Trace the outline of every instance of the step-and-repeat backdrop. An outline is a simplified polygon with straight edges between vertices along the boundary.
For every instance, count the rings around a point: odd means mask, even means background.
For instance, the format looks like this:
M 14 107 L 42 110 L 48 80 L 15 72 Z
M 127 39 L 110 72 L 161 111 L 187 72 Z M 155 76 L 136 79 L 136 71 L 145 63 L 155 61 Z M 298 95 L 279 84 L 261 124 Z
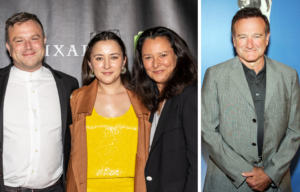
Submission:
M 207 68 L 232 58 L 235 56 L 230 29 L 232 18 L 239 9 L 244 7 L 251 6 L 260 7 L 263 12 L 268 16 L 269 16 L 271 32 L 270 41 L 267 51 L 267 56 L 273 59 L 286 64 L 296 69 L 300 74 L 300 66 L 299 62 L 300 58 L 300 36 L 300 16 L 299 12 L 300 8 L 300 1 L 282 1 L 262 0 L 234 0 L 230 1 L 218 0 L 201 0 L 201 78 L 203 81 L 204 74 Z M 291 164 L 292 185 L 293 191 L 300 191 L 300 153 L 299 149 Z M 202 146 L 201 171 L 201 186 L 203 186 L 206 170 L 206 164 L 208 156 L 206 150 Z
M 75 77 L 81 82 L 81 66 L 84 53 L 87 45 L 90 39 L 90 33 L 97 30 L 100 31 L 111 29 L 118 29 L 127 48 L 130 70 L 132 66 L 133 58 L 134 36 L 145 29 L 157 26 L 165 26 L 177 32 L 188 44 L 194 56 L 197 58 L 197 0 L 98 0 L 22 0 L 0 0 L 0 59 L 1 57 L 0 67 L 4 67 L 10 63 L 10 59 L 5 48 L 5 23 L 8 18 L 15 13 L 20 12 L 29 12 L 37 15 L 43 24 L 47 39 L 45 61 L 55 69 L 62 71 Z

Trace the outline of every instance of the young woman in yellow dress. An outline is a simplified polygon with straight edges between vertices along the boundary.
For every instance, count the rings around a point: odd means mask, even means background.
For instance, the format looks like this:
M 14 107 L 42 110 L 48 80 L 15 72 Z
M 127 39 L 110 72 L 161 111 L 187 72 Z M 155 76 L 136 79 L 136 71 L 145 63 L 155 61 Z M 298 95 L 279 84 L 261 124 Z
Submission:
M 151 124 L 148 121 L 150 115 L 149 111 L 145 108 L 130 89 L 129 85 L 131 76 L 129 71 L 125 45 L 115 31 L 105 31 L 99 33 L 95 32 L 90 35 L 95 35 L 90 41 L 87 47 L 82 66 L 82 73 L 83 87 L 73 92 L 71 96 L 71 106 L 73 123 L 70 127 L 71 137 L 71 152 L 67 174 L 67 192 L 121 192 L 146 192 L 144 173 L 145 164 L 148 156 L 149 138 Z

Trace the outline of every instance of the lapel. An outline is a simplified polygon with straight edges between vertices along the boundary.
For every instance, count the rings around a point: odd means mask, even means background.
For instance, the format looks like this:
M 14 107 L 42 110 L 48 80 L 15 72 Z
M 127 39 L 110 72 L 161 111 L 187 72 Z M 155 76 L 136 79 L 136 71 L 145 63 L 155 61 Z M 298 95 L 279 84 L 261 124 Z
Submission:
M 126 89 L 131 103 L 134 109 L 135 113 L 138 118 L 144 115 L 150 115 L 148 110 L 146 108 L 138 98 L 135 93 L 127 89 Z
M 160 137 L 170 118 L 175 108 L 178 104 L 180 100 L 180 96 L 178 95 L 168 100 L 167 100 L 163 108 L 163 110 L 159 119 L 151 146 L 150 153 L 150 155 L 152 151 Z M 149 120 L 152 124 L 153 116 L 154 114 L 152 112 Z
M 264 112 L 266 112 L 271 100 L 272 96 L 274 95 L 274 91 L 276 90 L 278 82 L 279 77 L 278 79 L 279 74 L 276 71 L 275 65 L 272 61 L 272 60 L 265 56 L 266 62 L 266 89 L 265 104 L 265 108 Z
M 89 85 L 88 85 L 84 91 L 81 101 L 85 101 L 84 102 L 78 102 L 79 105 L 77 113 L 78 118 L 76 118 L 76 121 L 81 119 L 79 117 L 85 118 L 86 116 L 90 116 L 92 113 L 96 98 L 97 94 L 98 86 L 98 81 L 95 77 L 95 80 Z M 82 113 L 86 113 L 85 116 L 81 116 Z
M 144 106 L 142 102 L 138 99 L 137 95 L 133 92 L 127 89 L 127 93 L 129 97 L 129 98 L 139 122 L 138 131 L 138 143 L 137 156 L 139 157 L 143 157 L 145 161 L 146 161 L 149 155 L 149 143 L 151 127 L 151 123 L 148 120 L 150 115 L 150 111 Z
M 61 115 L 62 127 L 62 143 L 64 146 L 66 128 L 67 126 L 67 114 L 69 98 L 69 95 L 67 95 L 65 83 L 62 79 L 61 75 L 59 74 L 51 68 L 48 64 L 44 63 L 43 62 L 43 66 L 49 69 L 53 75 L 53 76 L 55 80 L 58 91 L 59 98 L 60 102 Z
M 4 124 L 3 119 L 4 101 L 5 95 L 6 90 L 9 76 L 11 67 L 13 66 L 12 62 L 11 64 L 4 68 L 0 71 L 0 144 L 1 150 L 3 147 L 3 122 Z
M 231 70 L 229 75 L 236 85 L 238 89 L 251 106 L 254 110 L 255 108 L 251 94 L 245 75 L 243 67 L 241 62 L 238 57 L 235 57 L 232 62 L 231 65 L 232 70 Z
M 71 137 L 72 143 L 71 150 L 72 168 L 74 175 L 74 179 L 77 186 L 78 191 L 86 191 L 87 183 L 87 162 L 88 164 L 87 155 L 87 149 L 86 126 L 86 116 L 90 116 L 92 112 L 95 102 L 97 94 L 98 86 L 98 81 L 95 77 L 95 80 L 91 84 L 87 86 L 83 86 L 83 87 L 79 89 L 81 93 L 72 98 L 73 108 L 72 107 L 73 122 L 71 130 Z M 75 94 L 79 92 L 78 90 Z

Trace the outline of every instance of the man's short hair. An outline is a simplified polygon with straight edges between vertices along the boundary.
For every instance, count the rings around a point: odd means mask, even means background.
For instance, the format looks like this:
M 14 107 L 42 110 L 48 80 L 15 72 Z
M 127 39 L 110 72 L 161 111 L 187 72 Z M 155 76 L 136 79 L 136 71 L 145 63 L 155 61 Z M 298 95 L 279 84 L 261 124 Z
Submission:
M 267 35 L 270 31 L 270 26 L 268 18 L 264 15 L 262 13 L 259 8 L 246 7 L 246 8 L 239 10 L 235 15 L 232 20 L 231 31 L 231 32 L 234 37 L 235 33 L 235 24 L 238 20 L 242 19 L 247 18 L 259 17 L 263 19 L 265 23 L 265 34 Z
M 5 28 L 5 32 L 6 42 L 9 43 L 8 30 L 9 27 L 13 27 L 16 23 L 20 23 L 20 24 L 27 21 L 31 20 L 37 22 L 41 27 L 43 33 L 43 37 L 45 37 L 45 35 L 44 31 L 43 26 L 40 21 L 37 17 L 36 15 L 29 13 L 25 12 L 21 12 L 13 15 L 9 18 L 7 19 Z

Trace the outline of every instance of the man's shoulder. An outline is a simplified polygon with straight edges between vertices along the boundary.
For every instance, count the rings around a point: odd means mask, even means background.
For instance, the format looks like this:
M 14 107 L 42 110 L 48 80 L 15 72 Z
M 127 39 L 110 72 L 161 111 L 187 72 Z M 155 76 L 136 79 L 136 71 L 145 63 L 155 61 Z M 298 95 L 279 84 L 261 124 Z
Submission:
M 78 80 L 74 77 L 63 72 L 52 68 L 49 64 L 45 63 L 43 63 L 43 66 L 47 68 L 55 74 L 53 75 L 55 75 L 59 77 L 62 77 L 60 78 L 64 81 L 70 82 L 74 82 L 78 83 Z
M 232 70 L 232 69 L 240 63 L 240 61 L 238 57 L 235 57 L 233 58 L 223 62 L 216 65 L 210 66 L 212 67 L 207 68 L 206 73 L 207 74 L 211 74 L 208 76 L 214 77 L 216 79 L 221 79 L 227 76 Z
M 209 68 L 209 69 L 218 71 L 222 71 L 226 69 L 230 68 L 230 66 L 232 66 L 239 62 L 239 61 L 238 57 L 235 57 L 233 58 L 218 64 L 214 65 L 210 67 Z
M 297 71 L 293 68 L 285 64 L 275 60 L 271 59 L 267 57 L 266 56 L 267 66 L 268 68 L 268 64 L 269 65 L 275 69 L 277 73 L 282 74 L 287 77 L 287 76 L 296 75 L 297 73 Z
M 274 64 L 276 68 L 280 69 L 281 71 L 281 69 L 286 70 L 295 71 L 295 69 L 289 66 L 288 65 L 278 61 L 271 59 L 267 57 L 266 56 L 267 63 L 270 62 Z
M 5 73 L 10 71 L 10 69 L 13 65 L 14 64 L 10 64 L 1 68 L 0 69 L 0 75 L 2 75 L 2 73 Z
M 60 71 L 53 69 L 54 72 L 58 74 L 64 79 L 72 81 L 76 81 L 78 80 L 74 77 L 61 71 Z
M 10 68 L 14 65 L 13 64 L 9 64 L 9 65 L 4 66 L 0 68 L 0 70 L 7 69 L 5 68 Z

